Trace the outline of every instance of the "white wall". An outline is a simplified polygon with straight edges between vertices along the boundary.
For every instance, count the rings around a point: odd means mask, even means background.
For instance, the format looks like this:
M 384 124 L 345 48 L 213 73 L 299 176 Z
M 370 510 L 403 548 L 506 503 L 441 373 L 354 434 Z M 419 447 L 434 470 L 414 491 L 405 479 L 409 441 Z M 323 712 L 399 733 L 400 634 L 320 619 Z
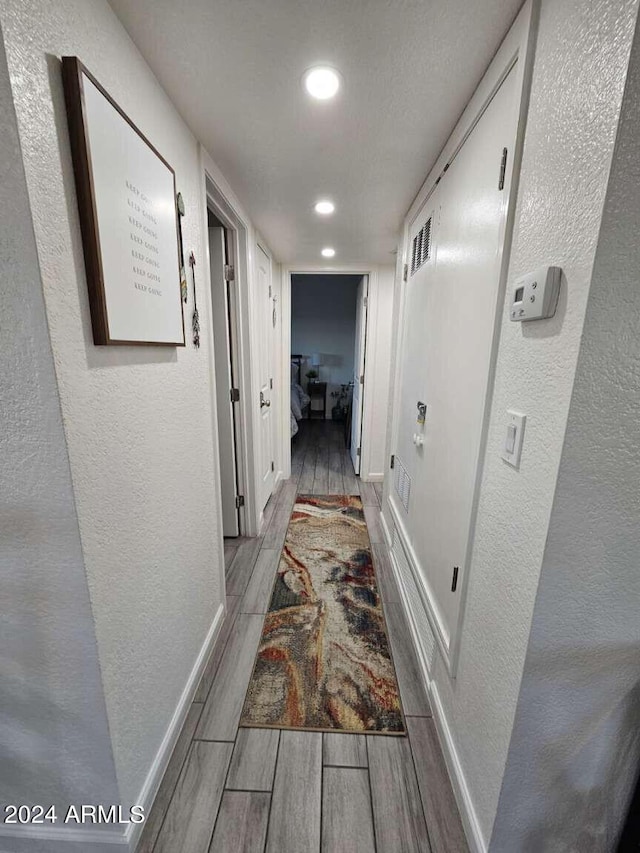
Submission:
M 640 765 L 640 645 L 640 575 L 638 571 L 640 500 L 640 371 L 640 289 L 637 282 L 640 265 L 640 163 L 637 152 L 640 129 L 640 36 L 636 34 L 617 142 L 597 250 L 565 439 L 518 705 L 491 847 L 495 853 L 510 853 L 515 850 L 583 850 L 598 853 L 614 850 Z
M 331 410 L 334 403 L 331 393 L 353 379 L 354 363 L 357 284 L 362 276 L 324 275 L 293 275 L 291 285 L 291 352 L 311 356 L 314 352 L 322 355 L 319 371 L 319 380 L 327 382 L 327 417 L 331 419 Z M 310 359 L 302 365 L 302 386 L 307 387 L 306 372 L 312 368 Z
M 558 264 L 565 270 L 557 315 L 548 321 L 524 325 L 509 322 L 505 304 L 486 451 L 457 677 L 452 680 L 439 654 L 431 672 L 434 697 L 443 723 L 450 733 L 453 767 L 456 761 L 460 787 L 466 792 L 469 823 L 476 827 L 478 847 L 485 849 L 491 836 L 513 724 L 567 420 L 636 11 L 636 0 L 589 5 L 573 0 L 561 3 L 542 0 L 508 281 L 543 264 Z M 528 415 L 522 462 L 517 472 L 500 459 L 506 411 L 512 407 Z
M 0 206 L 0 250 L 2 287 L 0 291 L 0 483 L 0 554 L 3 608 L 0 612 L 0 668 L 3 674 L 0 695 L 0 799 L 2 803 L 48 803 L 64 814 L 69 802 L 119 803 L 119 797 L 108 727 L 90 604 L 47 323 L 33 229 L 4 49 L 0 40 L 0 113 L 4 119 L 0 140 L 0 184 L 11 203 Z M 0 839 L 1 850 L 18 849 L 18 840 Z M 29 850 L 38 850 L 38 842 L 31 839 Z M 0 836 L 11 831 L 1 826 Z
M 192 249 L 200 263 L 199 289 L 202 327 L 208 325 L 203 224 L 204 198 L 197 143 L 105 1 L 98 0 L 29 1 L 1 0 L 2 20 L 30 197 L 80 530 L 121 801 L 137 802 L 178 706 L 221 604 L 221 537 L 214 451 L 215 441 L 209 337 L 203 334 L 201 350 L 93 346 L 82 251 L 58 57 L 76 53 L 175 169 L 187 210 L 183 221 L 185 253 Z

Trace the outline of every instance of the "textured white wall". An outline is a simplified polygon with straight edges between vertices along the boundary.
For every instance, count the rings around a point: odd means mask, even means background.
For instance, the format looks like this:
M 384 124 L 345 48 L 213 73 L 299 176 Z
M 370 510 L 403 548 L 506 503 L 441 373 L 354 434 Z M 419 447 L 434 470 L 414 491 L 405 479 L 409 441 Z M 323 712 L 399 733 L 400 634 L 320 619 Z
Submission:
M 76 53 L 176 170 L 177 185 L 185 200 L 184 236 L 186 253 L 193 248 L 203 270 L 206 252 L 201 228 L 202 202 L 197 143 L 104 0 L 2 0 L 0 5 L 31 204 L 72 475 L 120 793 L 125 805 L 136 801 L 221 600 L 219 564 L 221 545 L 215 487 L 208 336 L 203 335 L 203 349 L 93 347 L 75 192 L 66 125 L 59 56 Z M 202 324 L 207 324 L 206 304 L 201 290 Z
M 0 141 L 0 184 L 10 204 L 0 205 L 0 365 L 0 532 L 0 567 L 3 606 L 0 612 L 0 803 L 52 803 L 62 814 L 70 802 L 120 802 L 110 741 L 92 617 L 46 317 L 29 203 L 3 45 L 0 39 L 0 113 L 4 119 Z M 9 851 L 18 842 L 2 839 L 0 849 Z
M 640 552 L 640 454 L 640 288 L 637 283 L 640 266 L 640 162 L 637 155 L 640 126 L 640 35 L 636 35 L 597 251 L 566 434 L 513 735 L 491 845 L 494 852 L 581 850 L 599 853 L 614 850 L 640 764 L 640 640 L 638 556 Z
M 439 656 L 432 673 L 455 744 L 484 841 L 488 843 L 497 806 L 521 678 L 565 430 L 637 6 L 636 0 L 587 4 L 574 0 L 542 0 L 529 112 L 508 281 L 543 264 L 558 264 L 564 271 L 559 307 L 554 319 L 525 325 L 509 322 L 505 306 L 458 671 L 456 680 L 450 679 Z M 508 407 L 527 413 L 527 427 L 520 471 L 507 466 L 500 457 Z

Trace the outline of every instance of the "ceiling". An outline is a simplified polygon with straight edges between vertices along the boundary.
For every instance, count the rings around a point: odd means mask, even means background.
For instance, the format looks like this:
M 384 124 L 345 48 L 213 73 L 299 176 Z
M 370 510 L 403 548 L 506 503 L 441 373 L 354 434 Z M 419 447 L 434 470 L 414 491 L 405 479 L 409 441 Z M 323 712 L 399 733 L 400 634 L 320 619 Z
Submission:
M 331 266 L 353 263 L 392 263 L 401 221 L 522 3 L 518 0 L 266 0 L 109 0 L 112 7 L 188 124 L 216 161 L 279 262 L 325 264 L 319 253 L 324 245 L 337 250 Z M 335 100 L 323 102 L 310 100 L 301 86 L 301 76 L 308 67 L 323 62 L 338 67 L 344 83 Z M 336 213 L 327 219 L 314 213 L 313 203 L 322 196 L 335 201 Z

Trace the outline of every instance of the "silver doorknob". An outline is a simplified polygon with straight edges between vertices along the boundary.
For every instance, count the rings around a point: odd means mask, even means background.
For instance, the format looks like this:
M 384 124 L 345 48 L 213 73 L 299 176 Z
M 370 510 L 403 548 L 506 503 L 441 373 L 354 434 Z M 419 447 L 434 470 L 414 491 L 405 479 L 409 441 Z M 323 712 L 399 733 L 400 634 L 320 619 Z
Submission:
M 265 399 L 264 394 L 263 392 L 260 392 L 260 406 L 261 408 L 265 407 L 269 407 L 271 406 L 271 402 L 270 401 Z

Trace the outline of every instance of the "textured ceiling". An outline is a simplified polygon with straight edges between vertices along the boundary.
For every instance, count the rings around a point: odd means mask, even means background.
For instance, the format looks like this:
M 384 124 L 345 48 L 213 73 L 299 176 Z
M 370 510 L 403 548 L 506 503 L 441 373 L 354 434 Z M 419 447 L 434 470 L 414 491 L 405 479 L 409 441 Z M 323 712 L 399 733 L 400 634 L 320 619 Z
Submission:
M 188 124 L 216 161 L 280 262 L 322 262 L 319 249 L 330 244 L 337 250 L 332 265 L 363 262 L 391 263 L 401 220 L 515 16 L 521 0 L 228 0 L 109 0 L 113 8 Z M 301 77 L 306 68 L 318 62 L 328 62 L 342 71 L 343 88 L 332 102 L 311 101 L 301 87 Z M 337 211 L 330 219 L 316 216 L 312 203 L 320 196 L 333 198 Z

